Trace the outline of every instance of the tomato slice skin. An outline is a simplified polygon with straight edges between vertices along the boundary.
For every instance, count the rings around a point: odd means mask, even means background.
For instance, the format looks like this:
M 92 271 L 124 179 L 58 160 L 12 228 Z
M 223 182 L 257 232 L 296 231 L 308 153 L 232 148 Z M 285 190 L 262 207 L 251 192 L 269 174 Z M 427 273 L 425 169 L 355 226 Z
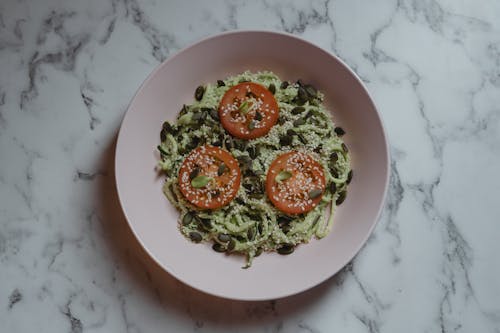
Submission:
M 267 134 L 272 127 L 276 124 L 279 116 L 279 109 L 278 104 L 272 93 L 266 88 L 259 84 L 251 82 L 244 82 L 231 87 L 224 95 L 221 100 L 218 111 L 222 126 L 232 135 L 241 139 L 253 139 Z
M 266 178 L 266 191 L 269 198 L 276 208 L 287 214 L 298 214 L 305 213 L 311 210 L 320 202 L 326 187 L 326 182 L 322 166 L 308 154 L 300 151 L 290 151 L 279 156 L 271 163 Z M 285 180 L 280 180 L 276 178 L 282 172 L 288 173 Z
M 236 195 L 239 189 L 241 181 L 241 172 L 239 168 L 238 161 L 227 151 L 217 147 L 206 145 L 194 149 L 184 160 L 179 170 L 178 181 L 180 190 L 184 197 L 192 204 L 201 209 L 215 209 L 220 208 L 230 203 Z M 192 180 L 198 176 L 205 176 L 210 178 L 210 181 L 204 186 L 197 188 L 193 187 Z M 220 167 L 223 163 L 226 167 Z M 222 174 L 220 169 L 223 169 Z

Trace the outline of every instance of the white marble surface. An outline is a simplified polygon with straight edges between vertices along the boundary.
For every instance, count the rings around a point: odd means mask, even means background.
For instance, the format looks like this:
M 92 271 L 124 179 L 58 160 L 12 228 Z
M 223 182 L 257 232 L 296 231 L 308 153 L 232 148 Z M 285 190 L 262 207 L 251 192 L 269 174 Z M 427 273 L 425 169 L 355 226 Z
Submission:
M 500 332 L 500 107 L 500 1 L 415 0 L 345 1 L 143 1 L 20 1 L 4 0 L 0 2 L 0 331 L 5 332 L 472 332 Z M 339 55 L 363 78 L 376 101 L 387 128 L 392 154 L 392 179 L 385 212 L 369 242 L 349 266 L 327 282 L 303 294 L 275 301 L 250 303 L 213 298 L 184 286 L 154 265 L 132 237 L 117 202 L 112 165 L 115 140 L 120 121 L 136 89 L 153 68 L 177 50 L 205 36 L 227 30 L 248 28 L 271 29 L 295 33 Z

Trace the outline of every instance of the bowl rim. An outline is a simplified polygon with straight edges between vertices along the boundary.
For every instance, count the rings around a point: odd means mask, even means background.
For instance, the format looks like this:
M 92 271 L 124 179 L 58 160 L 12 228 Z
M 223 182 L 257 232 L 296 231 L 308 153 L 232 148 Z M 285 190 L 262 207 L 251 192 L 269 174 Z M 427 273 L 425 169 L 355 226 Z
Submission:
M 186 46 L 176 51 L 155 67 L 151 73 L 146 77 L 132 97 L 120 123 L 118 134 L 115 145 L 114 164 L 114 174 L 115 182 L 119 203 L 128 225 L 134 236 L 143 249 L 156 264 L 173 277 L 188 286 L 205 294 L 222 298 L 241 301 L 260 301 L 283 298 L 302 293 L 315 287 L 323 283 L 334 276 L 350 262 L 354 259 L 366 243 L 380 219 L 385 205 L 389 188 L 391 169 L 391 162 L 389 141 L 383 120 L 372 96 L 362 80 L 350 66 L 338 56 L 327 50 L 303 38 L 299 37 L 287 32 L 263 29 L 237 29 L 214 34 L 197 39 Z M 386 155 L 386 168 L 383 195 L 378 208 L 374 221 L 363 239 L 354 249 L 339 268 L 331 274 L 322 278 L 321 279 L 298 290 L 294 290 L 271 297 L 248 297 L 230 296 L 217 292 L 204 290 L 181 279 L 175 271 L 160 261 L 150 250 L 139 236 L 137 231 L 131 222 L 120 193 L 119 170 L 117 162 L 117 157 L 121 151 L 121 147 L 120 143 L 123 139 L 124 125 L 130 113 L 131 106 L 138 96 L 157 73 L 165 66 L 175 59 L 181 56 L 197 45 L 216 39 L 230 35 L 251 34 L 265 34 L 294 39 L 299 42 L 303 43 L 324 53 L 333 58 L 350 73 L 359 84 L 375 111 L 376 118 L 381 129 L 383 138 Z

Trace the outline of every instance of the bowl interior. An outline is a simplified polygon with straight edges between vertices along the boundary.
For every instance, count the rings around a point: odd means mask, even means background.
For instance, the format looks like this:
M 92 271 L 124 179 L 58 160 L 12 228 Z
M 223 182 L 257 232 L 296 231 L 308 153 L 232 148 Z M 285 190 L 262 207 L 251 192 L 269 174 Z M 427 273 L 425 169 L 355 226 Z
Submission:
M 358 251 L 369 235 L 377 220 L 386 192 L 389 166 L 387 145 L 381 121 L 372 101 L 361 83 L 343 63 L 330 54 L 307 42 L 289 35 L 269 32 L 243 31 L 223 34 L 203 40 L 174 55 L 156 69 L 141 87 L 131 103 L 122 124 L 116 148 L 116 176 L 119 195 L 124 212 L 135 235 L 147 251 L 161 266 L 178 279 L 193 287 L 211 294 L 234 299 L 256 300 L 278 298 L 297 293 L 320 283 L 340 270 Z M 346 130 L 345 141 L 352 155 L 353 180 L 348 189 L 347 199 L 336 211 L 333 232 L 324 239 L 297 248 L 293 255 L 265 254 L 256 259 L 250 269 L 242 269 L 244 258 L 240 256 L 226 256 L 213 252 L 209 245 L 189 243 L 177 229 L 177 213 L 164 196 L 161 189 L 163 180 L 154 169 L 159 157 L 155 147 L 159 144 L 159 133 L 164 120 L 174 120 L 182 105 L 192 103 L 195 88 L 199 85 L 245 71 L 271 70 L 290 82 L 301 79 L 314 85 L 325 94 L 325 104 L 331 111 L 335 123 Z

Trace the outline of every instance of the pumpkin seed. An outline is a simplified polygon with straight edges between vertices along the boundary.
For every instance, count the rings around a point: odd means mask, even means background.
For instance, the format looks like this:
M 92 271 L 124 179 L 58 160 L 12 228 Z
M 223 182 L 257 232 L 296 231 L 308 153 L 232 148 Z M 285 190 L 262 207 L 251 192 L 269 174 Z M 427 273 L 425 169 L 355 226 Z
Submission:
M 243 151 L 245 150 L 247 146 L 247 142 L 243 140 L 233 140 L 234 146 L 237 149 L 241 151 Z
M 237 159 L 240 163 L 241 164 L 243 165 L 252 163 L 252 159 L 248 156 L 245 155 L 237 157 Z
M 296 115 L 301 113 L 305 111 L 305 108 L 301 106 L 296 106 L 298 107 L 294 107 L 291 111 L 292 114 Z
M 217 80 L 217 86 L 220 87 L 225 86 L 225 84 L 223 80 Z
M 283 224 L 287 224 L 291 222 L 294 219 L 290 217 L 285 215 L 282 215 L 277 218 L 278 224 L 282 225 Z
M 309 198 L 311 199 L 315 199 L 319 197 L 323 192 L 321 189 L 313 189 L 315 190 L 311 190 L 308 194 Z
M 347 145 L 346 147 L 345 143 L 341 143 L 343 144 L 341 145 L 344 152 L 347 153 L 349 151 Z
M 227 169 L 227 166 L 223 163 L 219 165 L 218 169 L 217 174 L 219 177 L 222 176 Z
M 347 192 L 345 191 L 343 191 L 339 193 L 339 196 L 336 201 L 336 205 L 339 205 L 343 203 L 346 198 Z
M 283 233 L 287 234 L 287 233 L 291 231 L 292 227 L 291 225 L 287 224 L 288 225 L 284 225 L 280 226 L 281 229 Z
M 254 146 L 252 146 L 247 149 L 247 150 L 251 159 L 255 159 L 257 156 L 257 148 Z
M 330 158 L 330 163 L 336 163 L 338 159 L 338 154 L 336 152 L 332 152 L 334 153 L 331 153 Z
M 297 135 L 297 133 L 292 129 L 288 129 L 287 131 L 287 135 L 290 136 Z
M 307 144 L 307 140 L 306 139 L 302 133 L 298 133 L 298 136 L 300 140 L 303 144 Z
M 220 242 L 225 243 L 229 242 L 232 239 L 230 235 L 221 233 L 219 234 L 218 234 L 217 238 Z
M 263 231 L 264 227 L 262 222 L 257 225 L 257 229 L 259 233 L 259 234 L 263 234 Z
M 332 174 L 333 177 L 335 178 L 339 178 L 338 172 L 335 167 L 331 167 L 331 170 L 330 170 Z
M 286 119 L 284 117 L 280 116 L 279 115 L 278 122 L 281 126 L 282 125 L 286 122 Z
M 222 142 L 220 141 L 214 141 L 212 144 L 213 146 L 220 147 L 222 146 Z
M 180 116 L 181 116 L 187 113 L 188 111 L 188 109 L 186 105 L 184 104 L 180 111 Z
M 213 180 L 213 178 L 203 175 L 199 175 L 197 176 L 191 180 L 191 185 L 195 188 L 202 188 L 206 186 L 209 182 Z
M 197 101 L 201 101 L 203 97 L 205 90 L 206 89 L 202 86 L 198 86 L 195 91 L 195 98 Z
M 213 119 L 217 121 L 220 119 L 218 113 L 216 109 L 212 108 L 210 111 L 210 115 L 212 118 Z
M 308 84 L 304 86 L 305 90 L 309 96 L 313 98 L 317 96 L 317 91 L 313 86 Z
M 352 180 L 353 175 L 353 171 L 351 170 L 350 170 L 347 176 L 346 184 L 350 184 L 350 183 Z
M 336 192 L 337 188 L 336 189 L 336 184 L 335 182 L 331 182 L 329 186 L 329 189 L 332 194 L 334 194 Z
M 183 216 L 182 223 L 184 226 L 188 225 L 192 222 L 194 218 L 193 213 L 189 212 L 188 212 Z
M 263 250 L 263 249 L 259 247 L 254 255 L 256 257 L 260 256 L 262 254 Z
M 222 245 L 218 243 L 214 243 L 212 247 L 213 250 L 220 253 L 225 252 L 226 252 L 226 248 Z
M 340 127 L 335 127 L 334 132 L 339 136 L 343 136 L 346 132 Z
M 192 180 L 198 176 L 200 171 L 202 170 L 198 167 L 195 167 L 191 172 L 189 175 L 189 179 Z
M 292 173 L 286 170 L 283 170 L 278 173 L 279 174 L 275 177 L 275 181 L 279 183 L 288 179 L 292 177 Z
M 297 100 L 301 102 L 303 102 L 302 103 L 298 105 L 302 105 L 309 99 L 306 90 L 302 87 L 301 86 L 298 88 L 297 95 Z
M 193 137 L 191 141 L 186 147 L 186 149 L 191 150 L 197 147 L 200 142 L 201 141 L 199 137 Z
M 255 237 L 255 230 L 254 228 L 250 228 L 249 230 L 248 228 L 247 234 L 247 238 L 249 241 L 253 241 Z
M 206 229 L 210 229 L 212 226 L 211 220 L 206 218 L 199 218 L 198 216 L 197 220 L 200 222 L 201 226 L 202 226 Z
M 236 243 L 234 239 L 231 239 L 228 244 L 227 246 L 227 250 L 228 252 L 234 250 L 234 249 L 236 245 Z
M 307 100 L 301 100 L 297 98 L 295 98 L 294 97 L 293 102 L 300 106 L 304 105 Z
M 296 120 L 293 123 L 294 127 L 298 127 L 304 125 L 306 122 L 304 118 L 300 118 Z
M 276 88 L 274 84 L 272 83 L 271 83 L 268 88 L 269 91 L 274 95 L 276 91 Z
M 173 126 L 167 121 L 165 121 L 162 126 L 162 130 L 166 131 L 166 132 L 174 135 L 175 134 L 175 130 Z
M 294 245 L 292 244 L 285 244 L 279 248 L 278 247 L 277 252 L 282 255 L 286 255 L 290 254 L 294 252 Z
M 255 114 L 254 120 L 255 119 L 257 121 L 261 121 L 262 119 L 263 118 L 261 113 L 257 111 Z
M 279 221 L 278 224 L 279 227 L 282 228 L 287 225 L 289 225 L 291 221 L 283 220 L 280 221 L 278 220 Z
M 193 242 L 197 243 L 201 242 L 202 238 L 202 235 L 200 233 L 196 232 L 191 232 L 189 233 L 189 237 Z
M 163 142 L 166 140 L 166 134 L 164 130 L 163 129 L 160 133 L 160 137 L 162 143 Z
M 280 86 L 281 89 L 285 89 L 289 86 L 289 82 L 287 81 L 283 81 Z
M 289 135 L 285 135 L 280 138 L 280 145 L 285 146 L 290 146 L 293 142 L 293 137 Z
M 302 80 L 303 79 L 299 79 L 296 81 L 297 85 L 299 85 L 300 87 L 304 86 L 304 84 Z
M 202 126 L 200 125 L 203 124 L 207 118 L 210 113 L 207 111 L 208 112 L 203 112 L 202 110 L 199 121 L 201 123 L 198 125 Z
M 280 137 L 280 145 L 282 146 L 286 146 L 291 145 L 293 141 L 293 137 L 288 135 L 283 135 L 285 136 Z

